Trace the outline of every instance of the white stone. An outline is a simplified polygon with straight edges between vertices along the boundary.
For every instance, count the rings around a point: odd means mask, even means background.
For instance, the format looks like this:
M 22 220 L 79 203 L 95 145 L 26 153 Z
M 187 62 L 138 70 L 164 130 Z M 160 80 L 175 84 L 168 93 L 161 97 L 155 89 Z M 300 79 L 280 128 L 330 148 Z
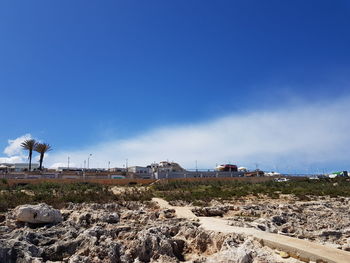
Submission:
M 43 204 L 33 205 L 25 205 L 19 206 L 14 209 L 14 214 L 17 221 L 18 221 L 37 224 L 40 223 L 57 223 L 62 221 L 63 219 L 61 214 L 59 210 L 55 209 L 50 206 L 46 204 L 42 203 Z

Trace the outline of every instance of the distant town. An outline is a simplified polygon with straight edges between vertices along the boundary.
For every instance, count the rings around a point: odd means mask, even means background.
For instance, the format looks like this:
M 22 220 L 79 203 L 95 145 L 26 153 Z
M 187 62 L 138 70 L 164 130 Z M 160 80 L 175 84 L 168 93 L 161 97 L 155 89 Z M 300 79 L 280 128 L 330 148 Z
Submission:
M 170 179 L 193 178 L 214 178 L 237 177 L 251 177 L 272 176 L 277 177 L 288 176 L 288 175 L 275 172 L 265 172 L 259 169 L 249 170 L 245 167 L 239 167 L 233 164 L 226 164 L 218 165 L 215 169 L 209 170 L 202 170 L 198 169 L 192 170 L 186 170 L 179 164 L 175 162 L 161 161 L 162 162 L 152 164 L 145 166 L 116 167 L 110 168 L 92 168 L 58 167 L 53 169 L 43 168 L 39 169 L 40 165 L 36 163 L 31 163 L 31 169 L 29 169 L 29 163 L 0 163 L 0 178 L 15 179 L 38 179 L 51 178 L 74 179 L 122 179 L 126 178 L 133 179 Z M 310 179 L 316 179 L 324 177 L 334 178 L 340 176 L 348 176 L 348 171 L 341 171 L 325 175 L 322 174 L 310 176 Z
M 27 139 L 20 146 L 28 152 L 28 163 L 0 163 L 0 178 L 11 179 L 40 179 L 51 178 L 74 179 L 170 179 L 193 178 L 218 178 L 241 177 L 253 177 L 272 176 L 277 177 L 288 176 L 285 174 L 281 174 L 277 172 L 265 172 L 258 169 L 250 170 L 245 167 L 240 167 L 234 164 L 227 164 L 217 165 L 214 169 L 202 170 L 198 169 L 192 170 L 186 170 L 179 164 L 175 162 L 163 161 L 157 163 L 153 163 L 146 166 L 128 166 L 127 161 L 125 167 L 89 168 L 89 160 L 92 154 L 90 154 L 87 160 L 87 168 L 78 168 L 69 166 L 69 156 L 66 167 L 59 167 L 52 169 L 44 168 L 43 163 L 46 152 L 53 150 L 50 144 L 37 142 L 33 139 Z M 312 179 L 318 179 L 324 177 L 333 178 L 343 176 L 348 176 L 348 171 L 341 171 L 328 174 L 323 174 L 307 175 Z M 40 154 L 39 163 L 32 163 L 32 157 L 34 150 Z
M 29 163 L 0 163 L 0 173 L 3 178 L 16 178 L 20 179 L 43 178 L 69 178 L 76 179 L 81 178 L 98 179 L 120 179 L 124 178 L 147 179 L 195 178 L 226 177 L 241 177 L 279 175 L 278 173 L 265 173 L 259 170 L 250 171 L 246 168 L 231 164 L 225 164 L 217 166 L 216 169 L 203 171 L 204 170 L 192 170 L 190 171 L 185 169 L 175 162 L 161 161 L 162 162 L 152 164 L 145 166 L 139 166 L 104 168 L 87 168 L 63 167 L 58 167 L 54 169 L 40 168 L 39 164 L 33 163 L 31 164 L 31 168 L 29 170 Z

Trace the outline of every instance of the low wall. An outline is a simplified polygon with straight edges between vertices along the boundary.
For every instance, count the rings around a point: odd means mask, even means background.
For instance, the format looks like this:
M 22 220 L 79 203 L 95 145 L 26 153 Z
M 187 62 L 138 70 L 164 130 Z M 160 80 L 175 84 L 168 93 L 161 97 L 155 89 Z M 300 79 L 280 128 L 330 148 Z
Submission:
M 238 177 L 242 177 L 244 176 L 244 172 L 229 172 L 209 171 L 204 171 L 206 172 L 200 171 L 185 171 L 183 172 L 159 172 L 155 173 L 155 178 L 158 179 L 173 179 L 194 178 L 223 178 Z

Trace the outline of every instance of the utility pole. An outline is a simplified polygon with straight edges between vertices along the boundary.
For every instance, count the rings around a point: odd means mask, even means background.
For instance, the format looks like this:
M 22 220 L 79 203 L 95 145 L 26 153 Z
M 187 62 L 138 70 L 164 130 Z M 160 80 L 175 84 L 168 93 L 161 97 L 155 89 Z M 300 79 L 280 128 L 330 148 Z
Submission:
M 108 161 L 108 172 L 110 169 L 110 161 Z
M 126 170 L 126 177 L 128 178 L 129 177 L 128 170 L 128 159 L 126 159 L 126 166 L 125 164 Z
M 68 163 L 67 167 L 69 170 L 70 159 L 69 155 L 68 157 Z
M 87 169 L 89 169 L 89 164 L 90 158 L 92 155 L 93 154 L 89 154 L 87 164 Z

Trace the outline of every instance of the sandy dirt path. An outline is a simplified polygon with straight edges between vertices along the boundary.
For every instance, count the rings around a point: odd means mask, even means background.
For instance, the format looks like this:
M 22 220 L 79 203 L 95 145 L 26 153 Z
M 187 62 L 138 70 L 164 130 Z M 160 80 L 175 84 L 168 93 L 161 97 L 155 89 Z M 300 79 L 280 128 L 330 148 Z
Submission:
M 153 198 L 152 200 L 158 204 L 163 209 L 174 209 L 177 217 L 193 220 L 198 220 L 203 228 L 207 230 L 225 233 L 238 233 L 252 236 L 260 241 L 265 245 L 272 248 L 276 248 L 287 252 L 291 255 L 305 260 L 318 261 L 322 260 L 329 263 L 350 263 L 350 253 L 339 249 L 329 247 L 308 241 L 304 240 L 257 230 L 252 228 L 236 227 L 228 225 L 228 221 L 224 219 L 211 217 L 198 217 L 191 212 L 192 207 L 186 207 L 172 206 L 166 201 L 160 198 Z
M 168 202 L 163 199 L 159 198 L 152 198 L 152 201 L 156 202 L 162 209 L 174 209 L 175 211 L 176 216 L 180 218 L 193 219 L 198 219 L 198 217 L 192 212 L 192 208 L 194 207 L 185 206 L 187 207 L 174 206 L 171 206 Z

